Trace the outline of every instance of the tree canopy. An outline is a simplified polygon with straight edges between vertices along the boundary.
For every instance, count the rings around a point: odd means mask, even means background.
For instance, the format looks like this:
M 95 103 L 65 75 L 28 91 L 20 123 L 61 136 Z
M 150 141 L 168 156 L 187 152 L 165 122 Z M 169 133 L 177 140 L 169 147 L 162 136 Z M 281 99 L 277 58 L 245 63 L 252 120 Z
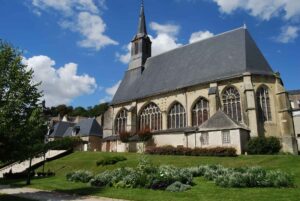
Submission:
M 36 122 L 41 120 L 36 118 L 41 117 L 42 108 L 38 101 L 43 94 L 38 89 L 38 84 L 32 83 L 33 74 L 32 70 L 27 69 L 27 66 L 22 63 L 22 56 L 20 51 L 11 46 L 11 45 L 0 40 L 0 157 L 2 162 L 8 161 L 19 160 L 28 157 L 29 151 L 25 148 L 28 148 L 26 142 L 27 144 L 29 140 L 33 145 L 35 140 L 43 142 L 42 138 L 45 133 L 41 133 L 45 130 L 39 127 L 41 125 L 45 126 L 45 122 Z
M 104 113 L 108 108 L 108 103 L 101 103 L 103 104 L 96 105 L 92 107 L 85 108 L 80 106 L 78 107 L 73 108 L 72 106 L 60 105 L 51 107 L 48 111 L 48 115 L 53 117 L 56 116 L 60 115 L 62 117 L 66 115 L 71 116 L 78 116 L 91 117 L 95 117 L 100 115 Z

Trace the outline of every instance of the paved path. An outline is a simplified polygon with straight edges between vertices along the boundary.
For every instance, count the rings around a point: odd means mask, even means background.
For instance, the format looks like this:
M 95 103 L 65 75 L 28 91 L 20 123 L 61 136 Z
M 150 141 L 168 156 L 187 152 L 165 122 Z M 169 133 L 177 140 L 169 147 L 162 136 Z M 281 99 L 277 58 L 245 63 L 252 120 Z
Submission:
M 24 187 L 25 188 L 16 188 L 8 186 L 1 186 L 0 184 L 0 193 L 2 194 L 6 194 L 13 195 L 19 197 L 37 200 L 42 201 L 126 201 L 124 200 L 116 199 L 100 197 L 90 196 L 83 196 L 73 195 L 62 193 L 50 191 L 36 189 Z
M 22 162 L 17 162 L 6 166 L 0 169 L 0 178 L 2 178 L 4 173 L 6 173 L 10 171 L 13 173 L 19 173 L 25 171 L 29 166 L 29 160 L 26 160 Z M 42 156 L 33 158 L 32 162 L 32 166 L 43 161 L 46 159 L 50 159 L 57 156 L 62 154 L 66 152 L 66 150 L 50 150 L 46 153 L 45 158 Z

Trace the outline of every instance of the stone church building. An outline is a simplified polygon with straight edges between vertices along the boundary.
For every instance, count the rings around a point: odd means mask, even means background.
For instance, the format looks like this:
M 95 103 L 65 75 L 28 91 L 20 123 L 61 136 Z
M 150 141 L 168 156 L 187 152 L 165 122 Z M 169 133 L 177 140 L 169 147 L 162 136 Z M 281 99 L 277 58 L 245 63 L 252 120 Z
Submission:
M 247 141 L 250 137 L 263 136 L 275 136 L 281 140 L 283 152 L 298 153 L 289 99 L 279 73 L 274 72 L 257 46 L 246 27 L 243 27 L 220 34 L 207 39 L 183 46 L 155 56 L 151 56 L 151 41 L 147 33 L 144 10 L 142 5 L 140 13 L 137 33 L 132 40 L 131 59 L 128 68 L 104 118 L 102 151 L 130 151 L 130 147 L 120 142 L 118 134 L 122 132 L 129 132 L 134 135 L 141 130 L 150 129 L 153 134 L 152 146 L 159 146 L 168 145 L 190 147 L 205 147 L 228 146 L 235 147 L 240 155 L 244 152 Z

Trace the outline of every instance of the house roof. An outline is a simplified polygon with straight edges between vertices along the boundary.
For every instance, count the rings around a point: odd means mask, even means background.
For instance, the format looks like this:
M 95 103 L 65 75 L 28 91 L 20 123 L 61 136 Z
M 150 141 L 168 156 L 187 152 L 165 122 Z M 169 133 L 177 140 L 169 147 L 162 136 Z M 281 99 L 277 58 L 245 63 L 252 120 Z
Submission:
M 246 126 L 242 124 L 237 122 L 232 119 L 226 114 L 221 110 L 219 110 L 211 117 L 201 125 L 199 127 L 199 131 L 209 131 L 218 130 L 237 129 L 241 129 L 248 130 L 250 129 Z
M 102 141 L 113 141 L 120 140 L 120 139 L 119 135 L 112 135 L 108 136 L 102 139 Z
M 95 118 L 90 118 L 88 119 L 84 119 L 80 121 L 80 122 L 76 124 L 71 128 L 69 128 L 65 131 L 64 136 L 64 137 L 68 136 L 72 136 L 72 133 L 73 129 L 78 128 L 79 130 L 78 134 L 77 135 L 81 137 L 86 136 L 101 136 L 101 138 L 103 134 L 103 130 L 102 128 L 96 120 Z
M 210 38 L 180 47 L 156 56 L 148 58 L 145 64 L 145 68 L 142 74 L 140 68 L 133 69 L 126 71 L 123 79 L 111 103 L 113 105 L 138 99 L 174 90 L 208 82 L 222 80 L 239 76 L 246 72 L 254 74 L 269 75 L 273 75 L 273 71 L 250 35 L 247 29 L 243 28 L 239 28 L 231 31 L 220 34 Z
M 53 131 L 50 133 L 50 137 L 63 137 L 64 134 L 68 128 L 73 126 L 76 124 L 69 122 L 60 121 L 56 123 L 55 123 L 53 127 Z

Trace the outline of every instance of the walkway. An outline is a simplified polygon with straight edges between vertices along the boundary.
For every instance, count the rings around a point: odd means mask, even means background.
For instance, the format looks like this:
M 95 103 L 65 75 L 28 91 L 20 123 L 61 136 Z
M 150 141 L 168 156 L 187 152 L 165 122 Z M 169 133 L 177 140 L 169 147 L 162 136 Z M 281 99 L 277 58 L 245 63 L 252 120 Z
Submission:
M 0 184 L 0 194 L 4 194 L 13 195 L 19 197 L 36 200 L 43 201 L 126 201 L 124 200 L 116 199 L 100 197 L 90 196 L 83 196 L 73 195 L 62 193 L 50 191 L 36 189 L 24 187 L 25 188 L 16 188 L 8 186 L 1 186 Z
M 29 164 L 29 160 L 26 160 L 22 162 L 17 162 L 6 166 L 0 169 L 0 178 L 2 178 L 4 173 L 6 173 L 10 171 L 11 169 L 12 173 L 19 173 L 24 171 L 28 168 Z M 50 150 L 45 154 L 46 159 L 50 159 L 54 157 L 56 157 L 60 155 L 65 153 L 67 151 L 65 150 Z M 32 162 L 32 166 L 45 160 L 43 156 L 38 157 L 34 158 L 33 158 Z

